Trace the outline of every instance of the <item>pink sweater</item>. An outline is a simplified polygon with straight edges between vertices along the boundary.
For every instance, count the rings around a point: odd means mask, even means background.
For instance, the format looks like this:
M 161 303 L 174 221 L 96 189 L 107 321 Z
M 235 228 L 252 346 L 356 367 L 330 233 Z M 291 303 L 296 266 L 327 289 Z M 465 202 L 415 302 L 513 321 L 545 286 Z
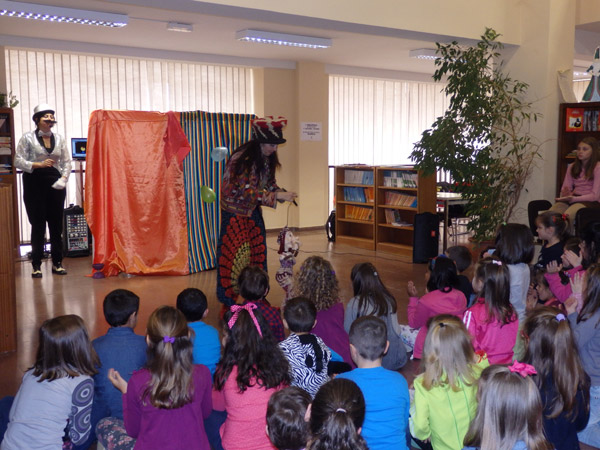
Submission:
M 572 199 L 570 203 L 586 202 L 596 202 L 600 201 L 600 161 L 594 169 L 592 179 L 585 179 L 585 171 L 582 171 L 577 178 L 573 178 L 571 172 L 573 164 L 569 164 L 566 173 L 564 181 L 561 190 L 561 196 L 563 196 L 565 192 L 569 192 L 576 197 Z
M 559 273 L 545 273 L 544 276 L 548 283 L 551 291 L 556 298 L 563 304 L 571 295 L 572 291 L 570 283 L 563 285 L 561 281 Z M 570 269 L 565 272 L 568 277 L 572 278 L 575 274 L 584 270 L 582 266 L 577 266 L 577 267 Z
M 415 342 L 413 353 L 413 357 L 419 359 L 422 357 L 424 343 L 427 332 L 426 322 L 432 317 L 441 314 L 450 314 L 461 318 L 466 309 L 467 303 L 465 296 L 462 292 L 456 289 L 453 289 L 448 292 L 444 292 L 437 290 L 428 293 L 420 298 L 410 296 L 408 308 L 408 322 L 410 327 L 420 329 Z
M 463 321 L 472 337 L 473 344 L 475 351 L 481 350 L 487 353 L 490 364 L 506 364 L 512 362 L 513 352 L 513 348 L 515 344 L 519 325 L 517 314 L 513 314 L 513 321 L 507 324 L 503 324 L 494 317 L 488 317 L 488 311 L 484 298 L 479 298 L 474 305 L 465 312 L 463 316 Z
M 266 413 L 268 400 L 273 393 L 281 388 L 267 389 L 255 385 L 248 388 L 241 394 L 236 381 L 237 373 L 237 365 L 232 370 L 224 384 L 223 395 L 227 417 L 220 430 L 223 448 L 230 450 L 275 450 L 270 441 L 265 431 L 266 425 Z

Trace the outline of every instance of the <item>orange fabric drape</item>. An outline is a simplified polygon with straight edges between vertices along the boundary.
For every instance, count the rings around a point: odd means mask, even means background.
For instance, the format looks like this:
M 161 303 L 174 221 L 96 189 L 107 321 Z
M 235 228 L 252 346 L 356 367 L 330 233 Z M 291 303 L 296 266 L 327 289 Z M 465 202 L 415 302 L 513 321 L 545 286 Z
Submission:
M 90 115 L 86 161 L 85 202 L 86 218 L 94 238 L 94 263 L 104 263 L 103 273 L 107 276 L 116 275 L 121 272 L 136 274 L 184 275 L 189 273 L 188 264 L 188 242 L 184 185 L 182 170 L 176 153 L 169 150 L 169 142 L 176 141 L 178 148 L 181 144 L 181 127 L 174 129 L 172 121 L 168 127 L 168 115 L 155 112 L 97 110 Z

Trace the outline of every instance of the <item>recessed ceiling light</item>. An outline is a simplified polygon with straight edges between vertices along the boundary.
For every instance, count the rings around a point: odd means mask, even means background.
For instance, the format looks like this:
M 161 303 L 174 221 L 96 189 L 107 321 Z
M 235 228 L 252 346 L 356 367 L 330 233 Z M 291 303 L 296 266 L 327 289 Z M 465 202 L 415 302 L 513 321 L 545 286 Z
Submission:
M 324 38 L 298 35 L 263 31 L 257 30 L 249 30 L 238 31 L 236 34 L 236 39 L 244 41 L 296 47 L 311 48 L 329 48 L 332 44 L 332 40 L 328 38 Z

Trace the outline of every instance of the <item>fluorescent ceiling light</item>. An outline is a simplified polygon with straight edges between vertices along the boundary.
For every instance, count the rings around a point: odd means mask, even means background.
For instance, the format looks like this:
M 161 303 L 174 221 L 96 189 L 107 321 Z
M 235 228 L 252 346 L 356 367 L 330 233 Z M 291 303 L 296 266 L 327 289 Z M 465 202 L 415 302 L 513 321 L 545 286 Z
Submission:
M 415 58 L 422 59 L 434 60 L 439 58 L 439 55 L 436 54 L 436 50 L 432 49 L 422 48 L 423 49 L 418 49 L 410 50 L 409 53 L 409 57 Z
M 100 26 L 113 27 L 125 27 L 128 23 L 128 15 L 60 7 L 49 5 L 43 5 L 6 0 L 0 0 L 0 16 L 41 20 L 53 22 L 71 23 Z
M 239 31 L 235 34 L 237 40 L 261 43 L 265 43 L 278 45 L 298 47 L 309 48 L 330 48 L 332 44 L 332 39 L 298 35 L 279 33 L 248 29 L 248 30 Z
M 184 32 L 192 32 L 193 30 L 193 26 L 192 24 L 173 22 L 168 22 L 167 26 L 167 30 L 171 31 Z

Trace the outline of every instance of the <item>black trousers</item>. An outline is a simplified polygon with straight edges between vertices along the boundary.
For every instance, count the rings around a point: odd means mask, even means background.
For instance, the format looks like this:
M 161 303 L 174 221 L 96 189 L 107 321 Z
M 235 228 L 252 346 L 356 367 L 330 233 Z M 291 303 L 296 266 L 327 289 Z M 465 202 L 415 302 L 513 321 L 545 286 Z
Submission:
M 51 185 L 61 177 L 60 173 L 55 168 L 35 169 L 31 174 L 23 172 L 23 196 L 26 209 L 31 228 L 32 264 L 40 266 L 43 254 L 46 223 L 50 232 L 51 253 L 53 264 L 61 262 L 63 257 L 62 250 L 63 214 L 66 191 L 53 189 Z

